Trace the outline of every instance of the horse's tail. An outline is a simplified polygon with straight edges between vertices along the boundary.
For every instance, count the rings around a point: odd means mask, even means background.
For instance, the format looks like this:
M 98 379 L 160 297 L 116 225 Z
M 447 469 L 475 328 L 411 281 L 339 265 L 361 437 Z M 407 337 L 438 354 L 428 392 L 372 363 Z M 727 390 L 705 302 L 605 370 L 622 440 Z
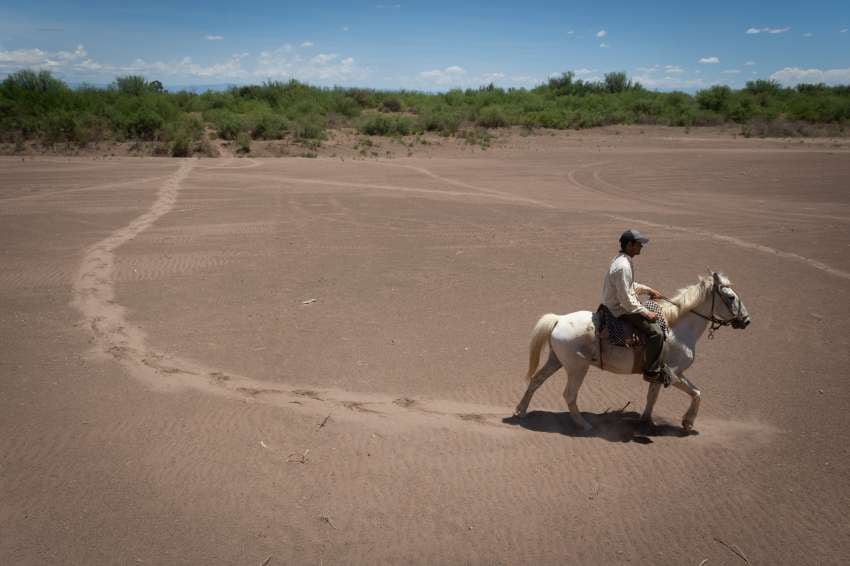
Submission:
M 553 329 L 559 321 L 559 315 L 550 313 L 544 315 L 538 320 L 533 329 L 531 336 L 529 359 L 529 368 L 526 378 L 530 381 L 538 367 L 540 358 L 540 354 L 543 346 L 547 343 Z

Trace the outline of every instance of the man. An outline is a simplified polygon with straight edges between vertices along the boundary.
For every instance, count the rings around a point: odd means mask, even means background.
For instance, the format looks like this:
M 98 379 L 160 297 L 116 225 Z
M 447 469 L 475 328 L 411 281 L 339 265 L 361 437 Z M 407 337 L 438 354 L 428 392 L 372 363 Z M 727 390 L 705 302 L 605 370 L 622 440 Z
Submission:
M 662 294 L 650 287 L 634 281 L 632 258 L 640 254 L 642 247 L 650 241 L 637 230 L 628 229 L 620 237 L 620 253 L 612 260 L 603 284 L 603 304 L 618 318 L 628 321 L 645 339 L 644 358 L 644 379 L 649 382 L 669 385 L 671 377 L 663 359 L 664 334 L 657 320 L 657 314 L 645 308 L 637 299 L 637 294 L 648 294 L 651 299 L 661 298 Z

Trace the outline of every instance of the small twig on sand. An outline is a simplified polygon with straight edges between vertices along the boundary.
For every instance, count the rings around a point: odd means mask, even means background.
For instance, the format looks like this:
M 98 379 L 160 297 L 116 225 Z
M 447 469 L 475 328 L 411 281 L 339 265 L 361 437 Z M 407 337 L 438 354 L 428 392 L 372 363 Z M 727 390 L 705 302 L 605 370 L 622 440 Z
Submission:
M 707 557 L 706 559 L 704 559 L 700 562 L 699 566 L 704 566 L 708 561 Z
M 331 416 L 331 414 L 329 413 L 318 427 L 320 429 L 324 427 L 329 420 Z
M 333 529 L 337 530 L 337 528 L 334 524 L 329 516 L 320 516 L 320 519 L 330 525 Z
M 726 547 L 735 554 L 742 559 L 745 563 L 749 564 L 749 561 L 745 555 L 733 545 L 727 543 L 717 537 L 714 537 L 714 540 Z
M 621 413 L 629 406 L 631 402 L 630 403 L 630 399 L 619 411 Z
M 264 561 L 261 565 L 262 566 L 267 566 L 270 562 L 272 558 L 272 555 L 269 555 Z

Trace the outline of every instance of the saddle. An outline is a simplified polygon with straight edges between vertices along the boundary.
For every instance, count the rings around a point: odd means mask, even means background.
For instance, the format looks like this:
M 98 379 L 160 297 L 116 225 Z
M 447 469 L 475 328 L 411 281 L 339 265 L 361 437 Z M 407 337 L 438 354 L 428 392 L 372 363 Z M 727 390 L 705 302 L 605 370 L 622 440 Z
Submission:
M 601 303 L 592 318 L 596 333 L 597 350 L 593 358 L 598 357 L 600 368 L 604 369 L 604 353 L 606 349 L 610 352 L 610 348 L 624 348 L 632 352 L 632 373 L 641 373 L 644 366 L 643 355 L 645 340 L 641 334 L 635 331 L 633 325 L 626 321 L 619 319 Z M 649 310 L 658 314 L 657 320 L 665 336 L 665 348 L 667 347 L 666 338 L 669 334 L 669 328 L 662 314 L 660 305 L 653 301 L 648 301 L 642 304 Z M 603 348 L 604 343 L 609 346 Z
M 644 339 L 640 333 L 636 332 L 632 324 L 625 320 L 617 318 L 604 304 L 600 304 L 596 312 L 593 316 L 593 321 L 596 331 L 597 338 L 601 341 L 607 341 L 610 345 L 629 348 L 641 348 L 644 344 Z M 660 304 L 650 300 L 642 304 L 649 310 L 659 315 L 657 320 L 666 338 L 669 332 L 666 320 L 663 316 Z

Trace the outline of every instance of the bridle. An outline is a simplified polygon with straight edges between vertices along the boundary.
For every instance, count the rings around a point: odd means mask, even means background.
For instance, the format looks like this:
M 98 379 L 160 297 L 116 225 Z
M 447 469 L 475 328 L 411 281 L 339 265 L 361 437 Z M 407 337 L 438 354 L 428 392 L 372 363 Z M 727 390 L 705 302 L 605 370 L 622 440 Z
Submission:
M 715 331 L 721 327 L 730 325 L 734 328 L 744 328 L 746 325 L 740 320 L 742 304 L 739 299 L 737 309 L 734 308 L 734 304 L 730 304 L 728 297 L 719 291 L 729 287 L 721 283 L 716 273 L 714 272 L 711 299 L 711 307 L 710 316 L 703 315 L 695 310 L 691 310 L 692 313 L 710 322 L 708 338 L 713 339 Z M 733 313 L 732 318 L 724 320 L 718 318 L 715 314 L 715 299 L 718 295 L 730 313 Z
M 719 291 L 730 286 L 723 285 L 716 273 L 713 273 L 713 280 L 711 298 L 711 308 L 709 317 L 692 309 L 690 312 L 701 318 L 710 322 L 708 338 L 713 339 L 715 330 L 725 326 L 731 326 L 738 329 L 745 328 L 746 324 L 740 320 L 742 308 L 742 303 L 739 299 L 737 309 L 729 301 L 728 297 Z M 715 314 L 715 300 L 718 295 L 733 317 L 725 320 L 718 318 Z M 661 298 L 677 306 L 677 303 L 665 297 Z

